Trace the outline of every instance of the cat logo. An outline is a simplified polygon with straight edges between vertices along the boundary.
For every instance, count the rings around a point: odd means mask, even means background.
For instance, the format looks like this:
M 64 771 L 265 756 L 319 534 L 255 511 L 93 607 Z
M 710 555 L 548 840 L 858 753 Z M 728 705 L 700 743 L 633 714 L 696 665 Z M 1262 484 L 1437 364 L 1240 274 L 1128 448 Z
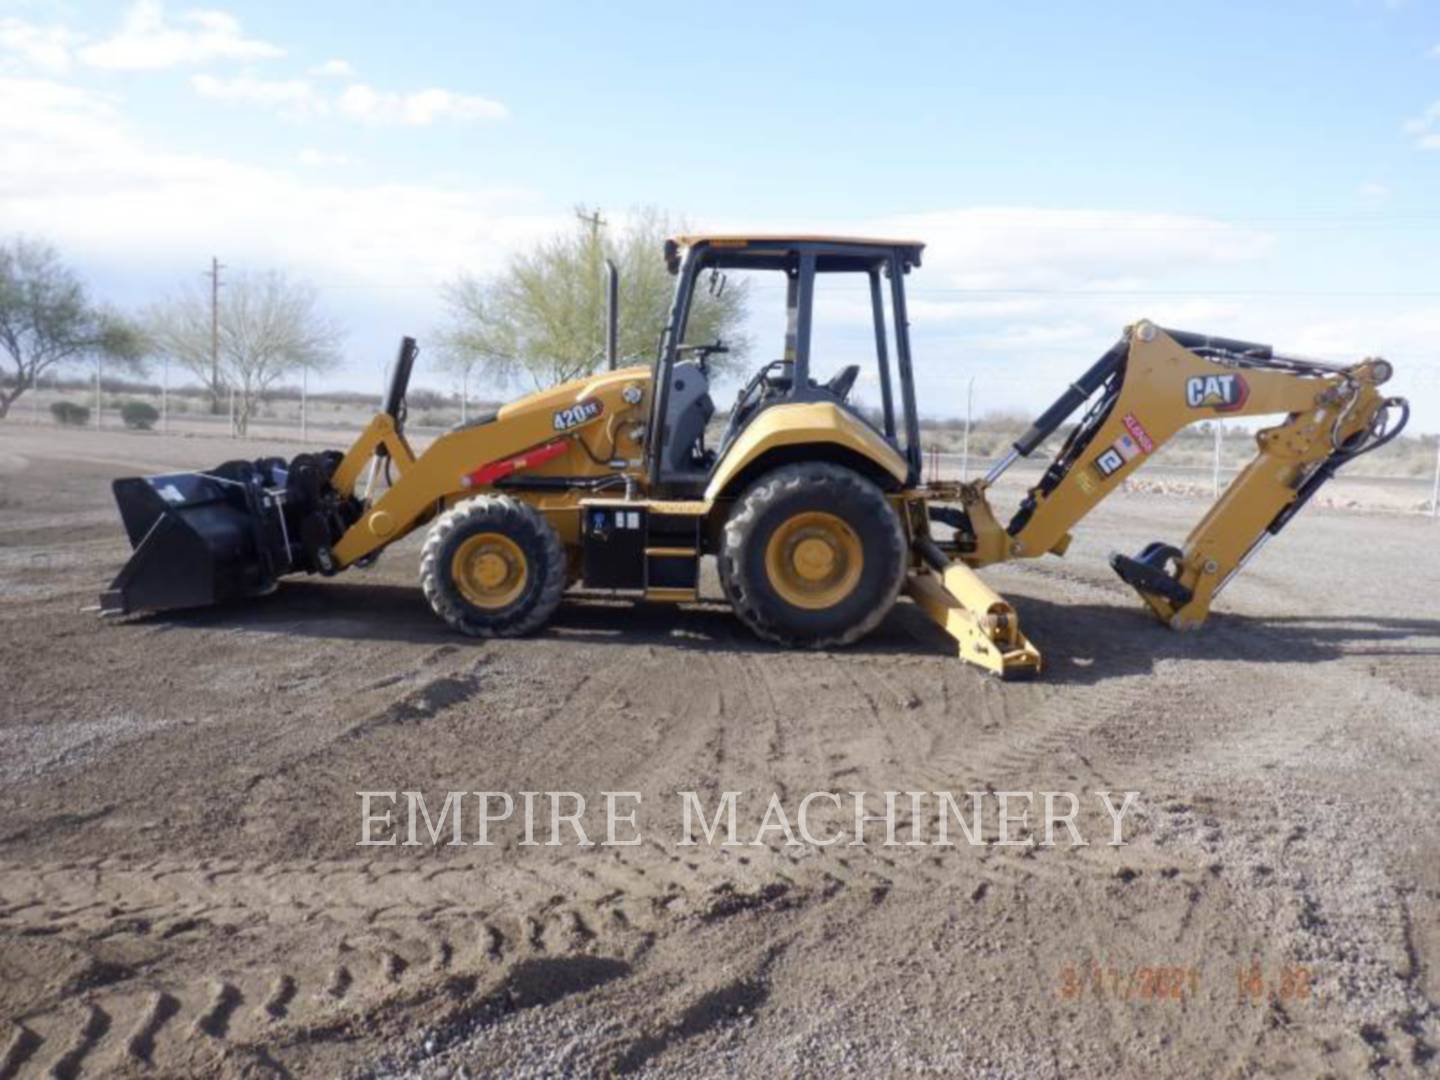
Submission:
M 1203 376 L 1191 376 L 1186 383 L 1186 402 L 1192 408 L 1213 408 L 1218 412 L 1227 412 L 1237 410 L 1243 406 L 1248 397 L 1249 389 L 1245 379 L 1239 373 Z

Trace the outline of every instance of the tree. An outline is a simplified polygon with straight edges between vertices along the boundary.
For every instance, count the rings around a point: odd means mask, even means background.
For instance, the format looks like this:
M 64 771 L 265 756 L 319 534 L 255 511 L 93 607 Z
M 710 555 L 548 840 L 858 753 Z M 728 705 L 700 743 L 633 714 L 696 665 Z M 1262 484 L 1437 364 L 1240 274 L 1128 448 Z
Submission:
M 100 358 L 114 361 L 129 369 L 141 370 L 146 347 L 140 331 L 116 313 L 91 303 L 79 277 L 61 262 L 57 249 L 43 242 L 16 238 L 0 245 L 0 346 L 5 361 L 0 388 L 0 420 L 7 415 L 11 406 L 25 391 L 37 388 L 39 379 L 52 370 Z
M 233 391 L 235 398 L 235 425 L 237 434 L 245 434 L 258 405 L 278 380 L 305 370 L 322 371 L 335 365 L 343 332 L 319 311 L 314 286 L 291 279 L 277 270 L 259 274 L 236 274 L 224 285 L 218 312 L 219 365 L 212 376 L 212 316 L 210 293 L 191 288 L 151 308 L 145 321 L 154 352 L 177 362 L 201 380 L 216 403 Z
M 516 378 L 528 379 L 537 389 L 589 374 L 603 363 L 605 328 L 604 259 L 613 259 L 619 270 L 618 352 L 621 357 L 648 356 L 656 349 L 675 287 L 663 261 L 663 242 L 672 232 L 670 220 L 652 209 L 637 211 L 618 232 L 603 230 L 597 218 L 582 215 L 576 228 L 542 242 L 530 251 L 515 255 L 501 274 L 489 280 L 463 274 L 446 286 L 443 295 L 451 320 L 441 334 L 444 362 L 467 378 L 476 371 L 501 386 Z M 698 288 L 687 334 L 690 341 L 725 340 L 732 352 L 711 362 L 739 363 L 749 343 L 740 332 L 747 306 L 744 283 L 715 295 Z

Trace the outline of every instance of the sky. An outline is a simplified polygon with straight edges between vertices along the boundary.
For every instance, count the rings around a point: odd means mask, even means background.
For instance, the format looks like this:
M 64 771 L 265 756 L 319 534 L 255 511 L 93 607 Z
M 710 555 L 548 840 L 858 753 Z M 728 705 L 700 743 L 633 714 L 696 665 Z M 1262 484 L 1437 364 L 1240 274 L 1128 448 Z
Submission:
M 1179 4 L 861 4 L 437 3 L 87 3 L 68 0 L 0 0 L 0 235 L 19 232 L 54 242 L 102 300 L 132 310 L 198 282 L 214 254 L 232 271 L 280 268 L 317 286 L 323 309 L 347 329 L 338 386 L 375 389 L 402 333 L 430 341 L 445 319 L 439 288 L 458 273 L 494 274 L 512 253 L 573 224 L 576 205 L 599 207 L 617 225 L 636 207 L 654 206 L 700 230 L 812 231 L 913 237 L 927 242 L 924 265 L 909 279 L 912 335 L 924 412 L 958 416 L 973 378 L 977 410 L 1042 408 L 1136 319 L 1270 343 L 1285 351 L 1342 362 L 1385 354 L 1416 407 L 1415 430 L 1440 432 L 1440 10 L 1424 0 Z M 856 343 L 869 333 L 850 310 L 833 312 Z M 422 355 L 418 385 L 446 386 Z

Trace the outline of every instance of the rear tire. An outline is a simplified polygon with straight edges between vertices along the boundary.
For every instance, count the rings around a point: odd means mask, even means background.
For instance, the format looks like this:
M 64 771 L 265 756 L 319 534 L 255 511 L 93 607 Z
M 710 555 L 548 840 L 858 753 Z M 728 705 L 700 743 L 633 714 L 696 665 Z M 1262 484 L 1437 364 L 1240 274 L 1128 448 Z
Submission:
M 463 502 L 441 515 L 431 526 L 421 555 L 420 584 L 433 610 L 452 627 L 473 637 L 519 636 L 537 629 L 550 618 L 560 601 L 567 579 L 565 551 L 553 527 L 533 506 L 508 496 L 479 496 Z
M 816 462 L 781 467 L 761 477 L 736 503 L 725 525 L 718 562 L 724 592 L 740 618 L 760 637 L 794 647 L 823 648 L 849 644 L 869 633 L 888 614 L 902 586 L 906 569 L 904 532 L 895 510 L 875 484 L 849 468 Z

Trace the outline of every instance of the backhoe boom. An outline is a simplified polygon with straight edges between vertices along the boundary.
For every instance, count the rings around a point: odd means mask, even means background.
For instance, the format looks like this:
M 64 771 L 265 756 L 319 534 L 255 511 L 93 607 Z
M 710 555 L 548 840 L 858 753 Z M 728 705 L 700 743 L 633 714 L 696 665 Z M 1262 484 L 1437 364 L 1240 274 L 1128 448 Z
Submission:
M 1137 556 L 1112 555 L 1112 566 L 1160 619 L 1177 630 L 1201 625 L 1215 596 L 1244 564 L 1343 464 L 1395 438 L 1409 416 L 1404 399 L 1384 397 L 1378 389 L 1391 375 L 1391 364 L 1377 358 L 1343 368 L 1276 354 L 1269 346 L 1167 330 L 1140 321 L 1044 413 L 985 479 L 948 492 L 932 490 L 931 499 L 952 495 L 963 506 L 954 552 L 973 567 L 1014 558 L 1064 553 L 1072 528 L 1182 429 L 1195 423 L 1281 413 L 1283 421 L 1256 433 L 1257 454 L 1198 523 L 1182 547 L 1152 542 Z M 1071 414 L 1092 397 L 1095 402 L 1067 438 L 1053 462 L 1003 530 L 990 510 L 985 492 L 1012 462 L 1036 449 Z

